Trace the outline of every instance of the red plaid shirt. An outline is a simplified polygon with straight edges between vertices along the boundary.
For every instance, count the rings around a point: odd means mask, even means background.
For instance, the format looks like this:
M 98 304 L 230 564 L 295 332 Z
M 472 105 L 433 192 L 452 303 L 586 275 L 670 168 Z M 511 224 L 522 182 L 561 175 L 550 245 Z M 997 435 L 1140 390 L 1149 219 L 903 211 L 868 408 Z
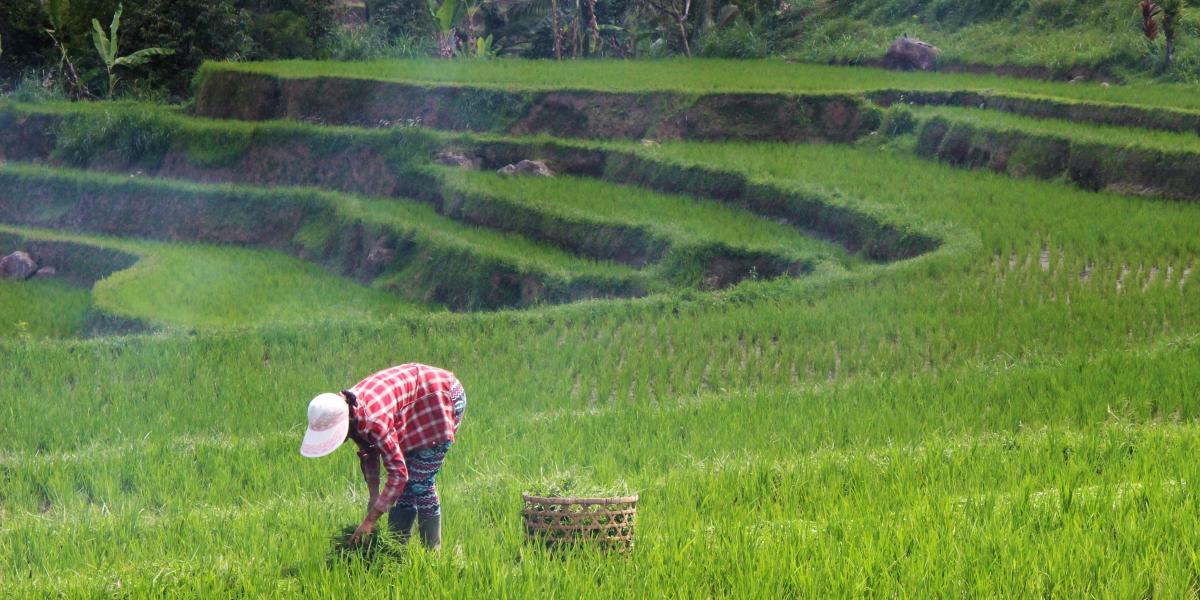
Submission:
M 454 440 L 458 426 L 454 416 L 453 399 L 462 387 L 452 372 L 421 364 L 411 363 L 392 367 L 371 375 L 351 388 L 358 398 L 354 410 L 356 441 L 364 475 L 373 490 L 379 482 L 379 459 L 388 473 L 387 481 L 374 506 L 380 513 L 388 510 L 401 495 L 409 477 L 403 451 L 428 447 L 442 442 Z

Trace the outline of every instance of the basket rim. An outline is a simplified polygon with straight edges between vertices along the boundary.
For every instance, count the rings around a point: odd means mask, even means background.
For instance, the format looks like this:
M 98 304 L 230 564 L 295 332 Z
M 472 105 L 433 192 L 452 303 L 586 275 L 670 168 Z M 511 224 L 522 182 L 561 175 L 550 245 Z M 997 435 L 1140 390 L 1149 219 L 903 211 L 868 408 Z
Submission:
M 522 499 L 527 502 L 546 504 L 568 504 L 591 505 L 634 504 L 638 502 L 640 496 L 637 493 L 630 496 L 604 498 L 600 497 L 551 497 L 534 495 L 527 493 L 522 493 Z

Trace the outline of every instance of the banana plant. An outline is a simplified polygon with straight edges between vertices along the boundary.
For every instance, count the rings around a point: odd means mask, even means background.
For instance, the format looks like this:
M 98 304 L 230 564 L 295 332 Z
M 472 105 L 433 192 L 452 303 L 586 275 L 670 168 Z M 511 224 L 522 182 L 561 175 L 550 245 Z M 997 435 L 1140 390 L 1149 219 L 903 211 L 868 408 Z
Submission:
M 475 38 L 474 57 L 478 59 L 489 59 L 495 57 L 495 51 L 493 45 L 493 35 L 489 34 L 486 38 L 482 37 Z
M 464 5 L 458 0 L 443 0 L 439 6 L 435 0 L 429 0 L 429 9 L 439 29 L 439 53 L 442 58 L 452 58 L 455 53 L 455 37 L 456 29 L 465 14 Z
M 105 65 L 108 79 L 107 96 L 111 100 L 119 78 L 115 72 L 116 67 L 131 67 L 143 65 L 155 56 L 166 56 L 175 53 L 170 49 L 154 47 L 142 49 L 125 56 L 118 56 L 118 36 L 121 16 L 123 12 L 123 4 L 118 6 L 110 25 L 110 33 L 106 34 L 97 19 L 92 19 L 94 45 L 102 61 Z

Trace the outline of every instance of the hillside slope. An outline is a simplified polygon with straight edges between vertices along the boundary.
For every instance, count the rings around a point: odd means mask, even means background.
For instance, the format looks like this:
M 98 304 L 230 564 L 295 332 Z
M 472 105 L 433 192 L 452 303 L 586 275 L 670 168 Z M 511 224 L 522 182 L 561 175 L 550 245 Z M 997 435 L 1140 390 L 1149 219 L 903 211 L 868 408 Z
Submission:
M 1161 72 L 1163 41 L 1161 34 L 1152 48 L 1141 31 L 1141 13 L 1135 2 L 1122 0 L 928 0 L 865 0 L 861 1 L 807 0 L 792 9 L 803 12 L 802 26 L 795 33 L 799 44 L 794 56 L 805 61 L 862 64 L 875 64 L 893 39 L 906 33 L 934 44 L 941 49 L 943 70 L 996 71 L 1004 74 L 1065 79 L 1081 76 L 1090 79 L 1136 79 L 1160 76 L 1174 80 L 1195 81 L 1200 75 L 1200 8 L 1194 0 L 1185 0 L 1175 66 L 1165 74 Z

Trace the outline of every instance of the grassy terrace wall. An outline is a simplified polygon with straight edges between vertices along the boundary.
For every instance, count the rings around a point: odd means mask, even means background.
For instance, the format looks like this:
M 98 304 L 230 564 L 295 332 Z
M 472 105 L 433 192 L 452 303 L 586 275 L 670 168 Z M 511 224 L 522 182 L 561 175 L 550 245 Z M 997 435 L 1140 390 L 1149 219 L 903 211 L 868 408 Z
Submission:
M 872 104 L 908 103 L 981 107 L 1031 116 L 1178 131 L 1200 132 L 1200 100 L 1195 86 L 1165 84 L 1104 86 L 1027 81 L 962 74 L 901 73 L 872 69 L 761 62 L 749 71 L 728 60 L 610 62 L 531 65 L 501 61 L 487 65 L 448 65 L 434 61 L 384 61 L 354 64 L 299 61 L 254 64 L 206 63 L 197 80 L 198 114 L 255 119 L 286 117 L 348 124 L 346 112 L 358 113 L 352 124 L 371 126 L 418 120 L 434 128 L 518 133 L 543 132 L 572 137 L 595 137 L 601 127 L 612 137 L 657 137 L 668 139 L 852 140 L 871 130 L 879 117 Z
M 403 297 L 464 310 L 514 307 L 547 302 L 566 302 L 582 298 L 643 295 L 646 291 L 637 281 L 584 273 L 568 277 L 527 268 L 451 243 L 439 243 L 440 232 L 423 230 L 415 221 L 408 227 L 388 225 L 356 214 L 356 208 L 326 193 L 297 189 L 274 191 L 180 183 L 17 166 L 0 167 L 0 209 L 12 224 L 166 240 L 198 241 L 278 249 L 311 260 L 361 281 L 404 282 L 386 286 Z
M 991 92 L 969 91 L 921 91 L 886 90 L 869 93 L 870 100 L 886 108 L 895 104 L 909 104 L 935 106 L 954 106 L 989 109 L 1030 117 L 1059 119 L 1077 122 L 1142 128 L 1176 132 L 1200 133 L 1200 111 L 1160 107 L 1140 106 Z
M 1016 176 L 1030 176 L 1048 179 L 1063 177 L 1085 189 L 1158 196 L 1182 200 L 1200 200 L 1200 154 L 1182 149 L 1171 150 L 1080 140 L 1067 136 L 987 126 L 936 116 L 924 121 L 919 130 L 916 150 L 919 155 L 940 160 L 965 168 L 984 168 Z
M 397 124 L 418 124 L 436 129 L 517 134 L 546 134 L 576 138 L 811 141 L 818 140 L 851 141 L 875 129 L 880 115 L 862 97 L 848 94 L 800 95 L 755 93 L 727 93 L 705 94 L 665 92 L 624 93 L 589 90 L 517 91 L 476 87 L 424 85 L 336 77 L 288 78 L 229 70 L 207 69 L 199 81 L 194 110 L 198 116 L 227 119 L 262 120 L 286 118 L 321 123 L 375 127 Z
M 884 262 L 909 258 L 935 249 L 940 241 L 906 225 L 841 204 L 826 191 L 786 188 L 757 182 L 740 172 L 665 161 L 644 156 L 633 150 L 593 147 L 563 142 L 524 142 L 516 140 L 476 140 L 464 138 L 451 143 L 455 147 L 477 154 L 488 168 L 509 163 L 523 156 L 536 156 L 548 159 L 561 172 L 633 184 L 664 192 L 684 193 L 700 197 L 716 199 L 764 217 L 779 220 L 823 238 L 835 241 L 853 252 L 861 253 L 870 260 Z
M 73 106 L 37 107 L 10 105 L 0 108 L 7 139 L 0 147 L 0 159 L 14 150 L 11 159 L 59 163 L 82 168 L 206 182 L 282 186 L 308 186 L 380 197 L 419 199 L 453 219 L 501 231 L 512 232 L 592 259 L 622 262 L 639 268 L 658 263 L 656 272 L 676 284 L 726 288 L 750 274 L 763 277 L 806 274 L 814 268 L 810 260 L 719 245 L 698 246 L 675 252 L 667 240 L 644 227 L 556 217 L 512 202 L 482 187 L 456 185 L 452 170 L 428 168 L 432 155 L 447 148 L 479 157 L 488 170 L 529 157 L 545 159 L 559 172 L 712 199 L 837 243 L 871 261 L 906 259 L 937 247 L 935 238 L 915 232 L 910 226 L 868 214 L 817 190 L 787 190 L 751 181 L 737 172 L 667 163 L 637 154 L 637 147 L 562 141 L 531 141 L 438 134 L 420 129 L 367 129 L 323 127 L 283 122 L 262 123 L 218 122 L 184 117 L 167 111 L 142 115 L 135 107 L 118 107 L 103 111 L 83 110 Z M 565 301 L 581 297 L 643 294 L 646 287 L 635 283 L 556 287 L 530 281 L 516 286 L 517 292 L 475 294 L 448 302 L 455 308 L 520 306 L 539 301 Z M 266 239 L 245 239 L 244 227 L 222 225 L 207 232 L 191 231 L 186 238 L 259 245 L 288 249 L 306 217 L 296 217 L 296 221 L 272 226 L 280 235 Z M 337 271 L 368 280 L 380 274 L 376 270 L 363 274 L 361 264 L 371 242 L 349 241 L 348 251 L 327 249 L 308 255 L 334 265 Z M 443 292 L 422 300 L 446 301 Z M 534 292 L 544 287 L 550 295 Z

